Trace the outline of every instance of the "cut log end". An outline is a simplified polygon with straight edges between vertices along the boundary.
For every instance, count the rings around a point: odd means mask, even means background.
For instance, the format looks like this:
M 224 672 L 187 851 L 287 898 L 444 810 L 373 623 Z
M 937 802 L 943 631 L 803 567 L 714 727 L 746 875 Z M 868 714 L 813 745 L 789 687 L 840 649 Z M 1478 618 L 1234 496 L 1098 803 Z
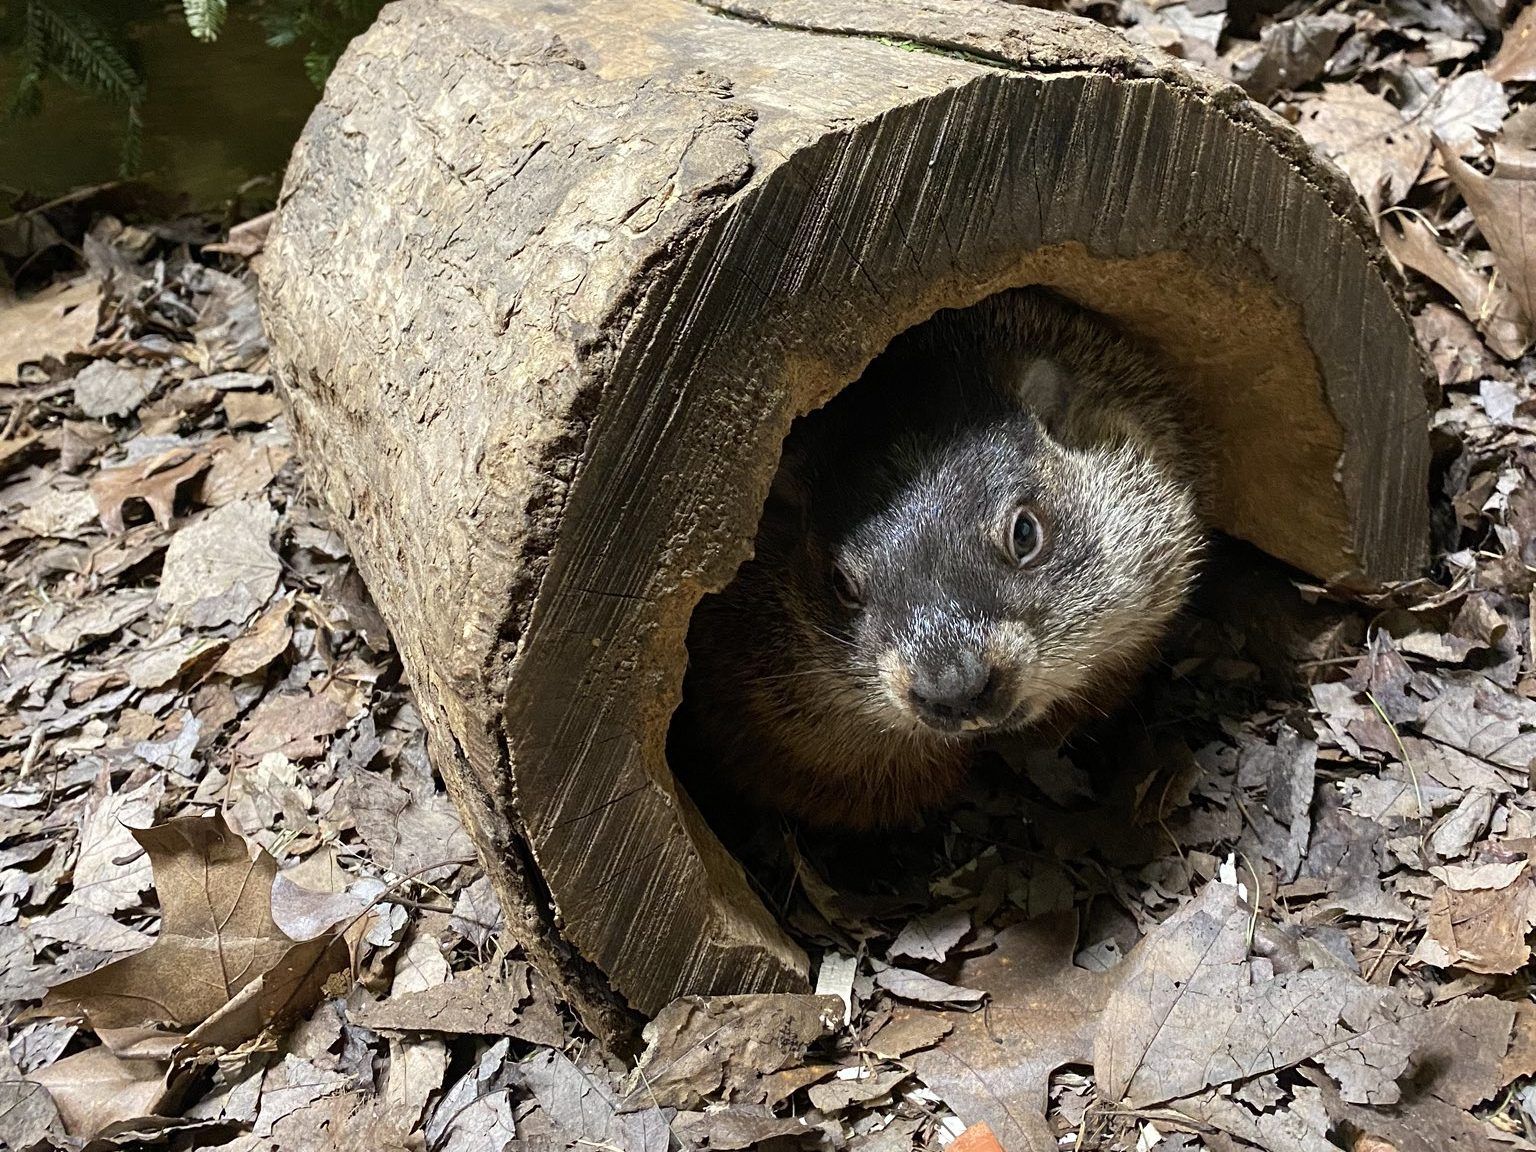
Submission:
M 291 164 L 262 282 L 274 352 L 312 478 L 335 512 L 404 657 L 443 772 L 507 909 L 510 929 L 595 1028 L 612 1035 L 682 992 L 805 989 L 808 966 L 673 781 L 664 757 L 668 722 L 680 696 L 689 613 L 744 559 L 790 422 L 848 385 L 895 335 L 935 313 L 1013 286 L 1039 283 L 1116 320 L 1185 379 L 1218 448 L 1217 524 L 1322 579 L 1357 585 L 1415 575 L 1427 547 L 1427 438 L 1423 364 L 1374 242 L 1346 185 L 1234 91 L 1135 49 L 1102 28 L 1030 8 L 962 3 L 963 37 L 917 4 L 771 3 L 739 20 L 684 1 L 562 0 L 539 8 L 494 0 L 403 0 L 343 58 Z M 884 37 L 937 49 L 904 52 Z

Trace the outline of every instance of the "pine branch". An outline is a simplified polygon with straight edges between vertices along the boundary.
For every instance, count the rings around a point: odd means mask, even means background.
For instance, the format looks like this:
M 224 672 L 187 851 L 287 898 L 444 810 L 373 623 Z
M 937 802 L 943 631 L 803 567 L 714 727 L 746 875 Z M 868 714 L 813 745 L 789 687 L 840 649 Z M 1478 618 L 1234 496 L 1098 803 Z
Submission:
M 206 42 L 215 40 L 223 26 L 227 13 L 227 0 L 182 0 L 183 7 L 188 26 L 193 36 Z
M 11 119 L 35 115 L 41 110 L 42 102 L 41 82 L 46 65 L 45 52 L 46 48 L 44 30 L 40 19 L 29 4 L 24 13 L 24 30 L 18 49 L 18 58 L 21 74 L 8 106 L 7 115 Z
M 131 109 L 137 109 L 144 97 L 144 80 L 112 42 L 109 36 L 86 14 L 53 0 L 28 0 L 28 17 L 38 19 L 44 42 L 44 56 L 48 64 L 66 80 Z

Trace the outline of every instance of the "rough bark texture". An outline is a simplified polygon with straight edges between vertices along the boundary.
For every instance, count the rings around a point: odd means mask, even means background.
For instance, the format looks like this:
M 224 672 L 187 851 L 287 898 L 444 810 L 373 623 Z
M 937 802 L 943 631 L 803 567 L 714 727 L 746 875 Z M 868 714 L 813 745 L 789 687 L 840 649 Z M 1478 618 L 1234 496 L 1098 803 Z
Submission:
M 1220 525 L 1318 576 L 1356 583 L 1413 574 L 1425 550 L 1427 453 L 1423 367 L 1369 227 L 1346 184 L 1287 128 L 1237 92 L 1082 21 L 1007 4 L 893 0 L 700 4 L 686 0 L 402 0 L 346 53 L 295 154 L 261 278 L 276 360 L 313 481 L 325 495 L 398 642 L 431 733 L 434 758 L 460 805 L 519 939 L 596 1029 L 612 1036 L 680 993 L 804 988 L 807 965 L 673 783 L 663 756 L 666 728 L 680 691 L 687 620 L 700 595 L 724 585 L 747 550 L 789 421 L 835 394 L 902 328 L 1005 287 L 1039 281 L 1122 321 L 1190 379 L 1221 446 Z

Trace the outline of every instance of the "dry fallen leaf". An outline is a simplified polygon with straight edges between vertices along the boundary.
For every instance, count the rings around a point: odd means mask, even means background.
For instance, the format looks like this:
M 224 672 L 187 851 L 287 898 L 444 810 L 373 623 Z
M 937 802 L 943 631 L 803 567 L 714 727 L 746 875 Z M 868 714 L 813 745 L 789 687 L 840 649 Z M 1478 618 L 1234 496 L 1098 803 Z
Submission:
M 66 1131 L 72 1136 L 85 1139 L 94 1137 L 110 1126 L 151 1115 L 164 1104 L 167 1094 L 164 1063 L 149 1059 L 122 1059 L 105 1047 L 95 1047 L 72 1055 L 31 1073 L 27 1079 L 46 1088 L 61 1116 Z
M 198 675 L 207 672 L 220 658 L 229 643 L 225 640 L 195 634 L 182 637 L 179 629 L 173 628 L 151 644 L 132 653 L 125 664 L 129 682 L 136 688 L 149 690 L 161 688 L 189 674 Z
M 1400 993 L 1370 985 L 1344 969 L 1306 970 L 1265 978 L 1263 967 L 1247 962 L 1250 915 L 1230 885 L 1211 884 L 1194 900 L 1140 941 L 1116 972 L 1118 984 L 1107 1004 L 1094 1046 L 1094 1066 L 1105 1096 L 1141 1108 L 1316 1060 L 1339 1083 L 1346 1100 L 1389 1104 L 1398 1098 L 1396 1079 L 1406 1067 L 1413 1046 L 1400 1021 L 1410 1012 Z
M 972 928 L 970 913 L 960 907 L 950 906 L 935 910 L 913 919 L 906 924 L 890 947 L 888 955 L 891 959 L 904 958 L 931 961 L 937 963 L 944 961 L 950 951 Z
M 576 1064 L 559 1051 L 543 1050 L 511 1067 L 513 1080 L 537 1100 L 544 1114 L 554 1127 L 555 1147 L 582 1145 L 622 1149 L 626 1152 L 667 1152 L 672 1140 L 667 1120 L 660 1106 L 642 1098 L 627 1113 L 603 1079 Z
M 67 654 L 92 641 L 114 635 L 149 611 L 154 602 L 154 593 L 138 588 L 104 592 L 87 600 L 80 608 L 68 615 L 42 635 L 42 643 L 56 652 Z
M 1416 116 L 1432 136 L 1461 155 L 1473 154 L 1480 149 L 1482 139 L 1494 136 L 1510 109 L 1501 84 L 1485 72 L 1474 69 L 1455 77 L 1438 90 L 1423 109 L 1416 109 Z
M 720 1110 L 678 1112 L 669 1123 L 670 1130 L 684 1148 L 701 1148 L 731 1150 L 773 1147 L 774 1138 L 801 1136 L 812 1130 L 805 1119 L 796 1117 L 779 1117 L 748 1109 L 718 1109 Z
M 91 481 L 90 491 L 101 522 L 109 533 L 121 533 L 125 530 L 124 509 L 128 501 L 141 500 L 149 507 L 157 523 L 163 528 L 169 527 L 174 515 L 174 506 L 180 486 L 202 472 L 208 465 L 208 456 L 186 448 L 176 447 L 119 468 L 104 469 Z
M 968 1018 L 957 1013 L 937 1012 L 926 1009 L 897 1006 L 890 1019 L 868 1042 L 867 1049 L 882 1059 L 897 1059 L 933 1046 L 952 1031 L 957 1020 Z
M 16 382 L 20 365 L 50 357 L 61 358 L 68 353 L 85 348 L 94 338 L 101 295 L 100 283 L 93 277 L 82 278 L 53 286 L 31 297 L 11 303 L 0 303 L 0 382 Z
M 290 448 L 243 438 L 225 442 L 216 442 L 210 446 L 211 464 L 200 486 L 198 495 L 202 502 L 211 507 L 218 507 L 236 500 L 256 495 L 266 489 L 278 472 L 293 454 Z
M 298 943 L 283 933 L 270 916 L 270 892 L 278 866 L 262 848 L 253 852 L 220 816 L 179 818 L 132 834 L 148 855 L 162 911 L 161 933 L 152 948 L 51 988 L 42 1008 L 47 1014 L 84 1016 L 94 1030 L 151 1027 L 190 1031 L 238 1005 L 243 1019 L 258 1026 L 232 1042 L 241 1042 L 272 1022 L 308 1007 L 324 979 L 348 961 L 344 947 L 337 954 L 332 937 Z M 254 1020 L 241 994 L 257 988 Z
M 175 534 L 167 550 L 158 598 L 172 609 L 172 620 L 203 627 L 247 620 L 276 592 L 282 565 L 270 542 L 277 520 L 277 513 L 262 500 L 238 501 L 214 510 Z
M 909 969 L 887 967 L 876 973 L 876 984 L 898 998 L 921 1003 L 947 1004 L 954 1003 L 978 1003 L 985 998 L 986 993 L 981 990 L 952 984 Z
M 343 792 L 350 804 L 358 832 L 364 838 L 376 864 L 397 874 L 436 878 L 438 871 L 473 858 L 473 846 L 450 799 L 442 792 L 415 792 L 377 773 L 354 773 Z
M 807 1094 L 812 1106 L 825 1113 L 841 1112 L 856 1104 L 866 1103 L 885 1098 L 912 1075 L 905 1068 L 886 1071 L 873 1071 L 857 1067 L 842 1070 L 833 1077 L 810 1087 Z
M 1279 91 L 1295 89 L 1310 83 L 1320 76 L 1338 41 L 1353 25 L 1349 18 L 1334 12 L 1320 15 L 1304 15 L 1270 24 L 1261 30 L 1259 43 L 1239 53 L 1233 60 L 1233 77 L 1254 99 L 1266 101 Z
M 1405 119 L 1400 110 L 1379 96 L 1352 84 L 1325 84 L 1319 94 L 1297 102 L 1302 114 L 1296 126 L 1306 140 L 1346 173 L 1374 216 L 1399 202 L 1408 193 L 1432 151 L 1428 135 L 1422 127 Z
M 1525 82 L 1536 81 L 1536 3 L 1528 3 L 1505 31 L 1499 51 L 1486 69 L 1489 75 L 1502 82 Z
M 1413 959 L 1441 967 L 1455 966 L 1479 973 L 1496 974 L 1514 973 L 1528 962 L 1532 953 L 1525 939 L 1536 924 L 1536 882 L 1524 875 L 1505 888 L 1457 891 L 1449 887 L 1438 888 L 1432 898 L 1428 915 L 1428 930 Z
M 0 1144 L 11 1149 L 27 1149 L 45 1143 L 56 1146 L 65 1130 L 59 1111 L 53 1099 L 40 1083 L 24 1079 L 8 1045 L 0 1043 Z
M 949 1152 L 1003 1152 L 1003 1147 L 988 1124 L 984 1122 L 968 1126 L 949 1146 Z
M 337 694 L 328 691 L 313 696 L 306 694 L 275 694 L 266 698 L 248 718 L 242 728 L 236 751 L 242 756 L 255 760 L 274 752 L 295 760 L 315 757 L 322 753 L 329 738 L 346 726 L 352 717 L 345 703 Z
M 288 647 L 292 634 L 288 619 L 294 600 L 291 594 L 277 600 L 250 624 L 243 635 L 234 640 L 220 658 L 215 669 L 219 673 L 233 677 L 246 676 L 265 668 L 280 656 Z
M 270 393 L 244 392 L 230 392 L 223 398 L 223 406 L 226 416 L 226 424 L 231 429 L 250 427 L 264 427 L 282 413 L 282 403 L 279 397 Z
M 37 455 L 45 442 L 41 434 L 34 432 L 27 432 L 11 437 L 0 436 L 0 478 Z
M 95 517 L 95 506 L 89 492 L 83 489 L 53 489 L 34 501 L 15 518 L 17 526 L 41 537 L 64 538 L 78 538 Z
M 1382 241 L 1394 259 L 1439 284 L 1456 299 L 1465 314 L 1485 336 L 1491 349 L 1505 360 L 1518 359 L 1532 343 L 1532 324 L 1524 315 L 1508 286 L 1500 282 L 1491 282 L 1472 266 L 1463 253 L 1451 251 L 1442 246 L 1431 229 L 1416 217 L 1400 215 L 1383 224 Z
M 559 1047 L 565 1039 L 559 1016 L 547 991 L 534 980 L 526 963 L 512 963 L 504 975 L 494 966 L 478 968 L 454 975 L 448 982 L 363 1006 L 349 1013 L 350 1018 L 367 1029 L 515 1037 L 536 1044 Z
M 122 924 L 105 914 L 86 907 L 66 903 L 63 907 L 28 924 L 28 931 L 36 941 L 64 942 L 108 954 L 127 954 L 141 951 L 153 945 L 153 937 Z
M 1403 1098 L 1390 1109 L 1371 1109 L 1343 1100 L 1332 1084 L 1313 1070 L 1303 1073 L 1321 1087 L 1330 1116 L 1365 1134 L 1385 1140 L 1398 1152 L 1484 1152 L 1505 1147 L 1519 1149 L 1530 1145 L 1500 1140 L 1497 1130 L 1468 1110 L 1498 1091 L 1504 1067 L 1501 1061 L 1507 1045 L 1513 1053 L 1522 1041 L 1516 1024 L 1521 1006 L 1487 996 L 1461 998 L 1431 1007 L 1404 1021 L 1414 1041 L 1415 1053 L 1403 1082 Z
M 763 1078 L 801 1061 L 808 1045 L 841 1027 L 843 1004 L 834 997 L 791 994 L 766 994 L 718 997 L 688 996 L 669 1003 L 643 1030 L 647 1046 L 626 1086 L 628 1106 L 695 1109 L 716 1098 L 731 1104 L 763 1103 Z
M 1528 324 L 1536 321 L 1536 152 L 1518 152 L 1496 147 L 1493 172 L 1485 176 L 1444 146 L 1439 146 L 1440 160 L 1465 200 L 1494 256 L 1498 270 L 1520 307 Z
M 79 853 L 75 863 L 73 888 L 65 904 L 110 914 L 137 904 L 141 893 L 152 886 L 151 862 L 140 850 L 135 836 L 153 823 L 156 808 L 165 790 L 164 776 L 154 776 L 131 790 L 122 789 L 114 793 L 108 790 L 109 775 L 104 771 L 82 811 L 78 833 Z
M 156 388 L 163 374 L 159 368 L 130 367 L 109 359 L 93 361 L 74 377 L 72 382 L 77 406 L 88 418 L 123 417 L 133 413 Z
M 952 1033 L 931 1050 L 919 1053 L 911 1062 L 921 1079 L 966 1122 L 986 1122 L 1012 1152 L 1048 1152 L 1057 1146 L 1044 1115 L 1051 1073 L 1065 1064 L 1090 1062 L 1097 1023 L 1114 981 L 1114 975 L 1089 972 L 1072 964 L 1078 924 L 1074 914 L 1056 914 L 1011 927 L 998 934 L 994 951 L 965 962 L 958 977 L 991 995 L 985 1012 L 944 1015 L 955 1023 Z

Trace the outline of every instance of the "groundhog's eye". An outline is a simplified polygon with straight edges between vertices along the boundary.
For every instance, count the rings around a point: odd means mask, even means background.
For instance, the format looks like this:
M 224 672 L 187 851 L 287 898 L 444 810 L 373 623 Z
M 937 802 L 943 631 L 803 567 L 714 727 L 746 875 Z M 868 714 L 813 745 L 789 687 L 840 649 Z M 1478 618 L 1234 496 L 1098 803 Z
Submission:
M 1028 507 L 1021 507 L 1015 514 L 1008 536 L 1008 551 L 1010 559 L 1020 567 L 1027 567 L 1042 560 L 1046 553 L 1047 538 L 1045 528 L 1036 512 Z
M 863 591 L 858 581 L 840 564 L 834 563 L 832 567 L 832 581 L 835 593 L 840 603 L 845 607 L 852 609 L 861 607 L 863 603 Z

